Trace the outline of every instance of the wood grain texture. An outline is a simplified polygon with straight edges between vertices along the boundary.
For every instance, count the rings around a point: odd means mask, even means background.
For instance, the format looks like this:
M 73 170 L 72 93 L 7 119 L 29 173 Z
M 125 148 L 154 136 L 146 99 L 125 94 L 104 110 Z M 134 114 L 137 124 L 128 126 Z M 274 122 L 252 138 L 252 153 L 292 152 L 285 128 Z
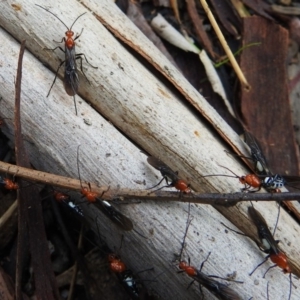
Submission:
M 286 63 L 289 39 L 288 31 L 279 25 L 272 22 L 261 17 L 253 17 L 244 19 L 244 46 L 252 42 L 261 43 L 256 47 L 252 47 L 243 52 L 241 56 L 241 66 L 252 88 L 250 92 L 242 92 L 241 105 L 242 112 L 249 129 L 259 141 L 262 147 L 263 152 L 267 158 L 272 172 L 288 175 L 299 175 L 299 161 L 297 149 L 295 142 L 288 91 Z M 277 51 L 270 51 L 275 48 Z
M 91 63 L 99 67 L 96 71 L 84 64 L 91 86 L 81 77 L 80 95 L 97 107 L 97 112 L 81 98 L 76 96 L 79 117 L 75 115 L 72 98 L 66 95 L 59 79 L 55 85 L 49 98 L 45 98 L 54 76 L 36 57 L 49 64 L 54 71 L 58 66 L 58 57 L 63 58 L 63 54 L 45 52 L 42 47 L 55 47 L 53 39 L 60 40 L 65 28 L 49 14 L 35 6 L 32 1 L 21 2 L 22 11 L 14 11 L 10 1 L 0 3 L 0 24 L 17 39 L 26 38 L 28 47 L 34 56 L 27 52 L 24 57 L 22 91 L 22 124 L 32 162 L 37 169 L 78 178 L 76 154 L 80 143 L 80 170 L 84 180 L 114 187 L 146 188 L 138 182 L 145 180 L 147 188 L 157 183 L 160 174 L 149 165 L 137 145 L 161 159 L 180 174 L 196 191 L 217 192 L 235 192 L 241 187 L 236 178 L 213 178 L 201 179 L 200 175 L 226 173 L 219 165 L 224 165 L 241 175 L 247 172 L 235 159 L 224 152 L 225 146 L 216 132 L 207 126 L 207 122 L 193 112 L 171 88 L 160 81 L 132 55 L 89 13 L 74 25 L 74 30 L 78 32 L 84 27 L 84 31 L 78 42 L 77 52 L 84 52 Z M 155 283 L 146 283 L 164 299 L 199 299 L 198 285 L 186 290 L 189 280 L 183 273 L 178 275 L 173 253 L 179 253 L 187 219 L 187 204 L 146 202 L 132 205 L 120 205 L 119 209 L 133 220 L 136 231 L 143 233 L 148 239 L 143 238 L 135 232 L 125 233 L 121 254 L 127 265 L 136 272 L 149 267 L 155 267 L 155 273 L 141 274 L 145 280 L 160 275 Z M 266 283 L 269 278 L 271 299 L 281 299 L 287 296 L 289 283 L 287 278 L 276 268 L 266 280 L 261 278 L 269 262 L 251 277 L 247 274 L 265 257 L 251 240 L 226 231 L 220 222 L 229 223 L 220 213 L 210 206 L 192 205 L 191 214 L 194 218 L 188 234 L 185 258 L 189 255 L 193 264 L 198 266 L 211 250 L 212 254 L 203 271 L 208 274 L 223 276 L 237 271 L 236 279 L 245 281 L 244 285 L 232 284 L 232 288 L 236 290 L 247 300 L 252 296 L 256 299 L 266 299 Z M 1 97 L 1 116 L 11 118 L 13 110 L 14 80 L 19 44 L 10 36 L 2 30 L 0 39 L 3 43 L 0 52 L 1 62 L 0 75 Z M 282 241 L 282 248 L 296 260 L 299 256 L 299 230 L 295 222 L 286 214 L 282 212 L 276 237 Z M 96 233 L 98 221 L 101 234 L 112 248 L 118 249 L 122 233 L 91 205 L 85 205 L 84 210 Z M 85 12 L 85 7 L 74 1 L 65 1 L 63 5 L 52 1 L 51 11 L 58 14 L 66 24 L 71 24 L 79 14 Z M 220 209 L 229 219 L 250 234 L 256 232 L 246 216 L 247 205 L 242 204 L 235 208 Z M 239 148 L 244 147 L 238 138 L 207 103 L 204 108 L 213 117 Z M 274 224 L 277 214 L 276 205 L 268 203 L 257 205 L 269 224 Z M 115 22 L 125 17 L 116 9 L 113 13 Z M 293 289 L 292 299 L 299 299 L 299 290 Z M 166 68 L 170 68 L 169 63 L 165 60 Z M 88 120 L 92 125 L 87 125 L 84 120 Z M 186 86 L 195 94 L 191 86 Z M 128 137 L 137 144 L 132 143 Z

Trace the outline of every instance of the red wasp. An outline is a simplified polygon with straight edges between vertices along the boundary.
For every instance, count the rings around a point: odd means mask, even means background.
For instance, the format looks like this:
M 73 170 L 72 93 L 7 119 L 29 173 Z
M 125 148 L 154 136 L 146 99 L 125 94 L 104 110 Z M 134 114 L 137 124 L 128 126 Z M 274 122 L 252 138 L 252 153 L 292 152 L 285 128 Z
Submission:
M 211 278 L 216 276 L 208 276 L 201 272 L 205 262 L 207 261 L 211 253 L 209 253 L 205 260 L 202 263 L 199 270 L 194 267 L 190 265 L 190 258 L 188 265 L 185 261 L 179 261 L 179 268 L 183 271 L 178 272 L 184 272 L 195 280 L 199 282 L 199 287 L 201 294 L 202 292 L 201 286 L 203 286 L 219 299 L 228 300 L 240 300 L 241 298 L 237 293 L 226 285 L 219 282 Z M 185 234 L 184 232 L 184 237 L 182 243 L 182 248 L 180 252 L 180 260 L 185 246 L 185 240 L 187 236 L 188 229 L 192 221 L 189 217 L 190 209 L 189 205 L 188 221 L 187 219 Z M 194 282 L 192 281 L 191 285 Z M 228 279 L 223 279 L 226 280 Z M 242 282 L 237 282 L 240 283 Z
M 1 185 L 4 189 L 9 190 L 17 190 L 19 188 L 18 184 L 14 182 L 10 179 L 6 178 L 0 176 L 0 187 Z
M 267 176 L 258 175 L 254 174 L 248 174 L 243 176 L 239 176 L 232 171 L 228 168 L 223 166 L 220 166 L 231 172 L 234 176 L 230 175 L 219 174 L 207 175 L 201 177 L 203 177 L 220 176 L 238 178 L 241 183 L 245 185 L 245 187 L 241 190 L 243 191 L 254 192 L 258 192 L 261 188 L 265 188 L 267 191 L 272 192 L 280 192 L 280 188 L 281 188 L 286 184 L 286 180 L 282 176 L 278 174 Z M 251 187 L 255 189 L 251 190 L 250 189 Z
M 86 57 L 83 53 L 76 54 L 75 49 L 75 41 L 81 36 L 83 29 L 79 35 L 77 35 L 73 38 L 74 34 L 75 33 L 71 30 L 73 26 L 78 19 L 86 13 L 84 13 L 77 17 L 73 23 L 70 28 L 56 15 L 47 9 L 41 6 L 36 4 L 36 6 L 40 7 L 57 18 L 67 29 L 65 33 L 65 37 L 62 38 L 61 43 L 65 41 L 65 51 L 59 46 L 52 49 L 45 49 L 48 50 L 54 51 L 58 48 L 65 53 L 65 60 L 61 62 L 57 69 L 56 74 L 47 96 L 48 97 L 55 82 L 60 68 L 65 62 L 65 68 L 64 79 L 63 81 L 65 90 L 68 95 L 74 97 L 74 102 L 76 114 L 77 116 L 77 108 L 75 98 L 76 93 L 77 95 L 79 84 L 79 77 L 78 79 L 76 60 L 80 58 L 80 68 L 88 83 L 90 83 L 83 70 L 82 65 L 82 55 L 88 64 L 92 67 L 96 69 L 97 67 L 92 66 L 88 61 Z
M 121 229 L 127 231 L 129 231 L 133 229 L 133 225 L 131 220 L 120 212 L 113 206 L 108 202 L 100 199 L 102 195 L 100 195 L 94 192 L 87 188 L 82 186 L 80 173 L 79 162 L 79 150 L 80 144 L 77 149 L 77 165 L 79 178 L 81 185 L 81 194 L 90 202 L 97 206 L 98 210 L 99 208 L 103 214 L 104 214 L 114 223 Z
M 272 268 L 276 266 L 281 268 L 285 274 L 292 272 L 291 267 L 289 265 L 288 260 L 286 256 L 278 247 L 278 242 L 274 238 L 272 234 L 268 228 L 268 226 L 265 220 L 262 216 L 253 206 L 248 206 L 248 214 L 253 222 L 257 228 L 257 232 L 261 243 L 257 245 L 262 251 L 268 254 L 265 260 L 254 269 L 250 274 L 251 276 L 256 269 L 270 258 L 275 265 L 270 268 Z M 264 275 L 264 277 L 269 270 L 269 268 Z
M 264 264 L 269 258 L 276 265 L 270 266 L 264 274 L 263 279 L 270 269 L 277 266 L 282 269 L 284 274 L 289 273 L 290 281 L 290 294 L 291 296 L 292 285 L 291 276 L 292 270 L 289 264 L 287 256 L 279 249 L 278 245 L 278 241 L 275 241 L 274 237 L 270 231 L 266 222 L 262 215 L 252 206 L 248 206 L 248 214 L 250 218 L 256 227 L 257 228 L 257 232 L 260 242 L 256 242 L 260 250 L 267 254 L 266 258 L 249 274 L 251 276 L 255 272 L 257 268 Z M 244 235 L 246 234 L 231 229 L 222 223 L 225 227 L 238 234 Z
M 259 267 L 266 262 L 269 258 L 275 265 L 269 267 L 262 277 L 264 278 L 268 271 L 272 268 L 277 266 L 282 269 L 284 274 L 289 273 L 290 285 L 289 299 L 290 299 L 292 290 L 292 280 L 291 276 L 292 270 L 289 264 L 287 256 L 278 248 L 278 241 L 276 241 L 271 233 L 265 220 L 262 216 L 253 206 L 248 206 L 248 214 L 253 222 L 257 228 L 257 232 L 261 243 L 257 243 L 258 247 L 264 252 L 268 254 L 263 262 L 260 263 L 249 275 L 251 276 L 255 271 Z
M 128 292 L 129 292 L 133 299 L 144 299 L 146 295 L 141 284 L 138 284 L 138 280 L 134 275 L 132 271 L 126 268 L 126 266 L 122 260 L 121 261 L 120 257 L 115 254 L 109 254 L 108 256 L 109 266 L 111 271 L 117 274 L 118 277 Z M 153 270 L 153 268 L 149 268 L 151 269 L 144 270 L 138 273 L 140 273 L 146 271 Z
M 250 174 L 243 176 L 239 176 L 229 169 L 229 168 L 222 166 L 221 167 L 226 169 L 234 175 L 235 176 L 222 174 L 205 175 L 201 177 L 209 177 L 218 176 L 229 177 L 238 178 L 240 182 L 240 183 L 244 184 L 245 187 L 241 190 L 243 191 L 256 192 L 260 190 L 263 185 L 262 186 L 262 181 L 258 176 L 254 174 Z M 249 190 L 251 187 L 257 189 L 255 190 Z
M 138 287 L 136 277 L 135 279 L 133 273 L 131 270 L 127 269 L 125 265 L 117 255 L 113 254 L 109 254 L 108 256 L 109 266 L 111 271 L 117 274 L 118 277 L 125 287 L 134 298 L 139 298 L 139 294 L 140 292 Z
M 166 187 L 174 187 L 178 190 L 184 193 L 191 193 L 191 190 L 186 182 L 178 177 L 178 172 L 174 172 L 170 167 L 165 164 L 160 160 L 152 156 L 147 157 L 147 161 L 151 166 L 160 171 L 163 178 L 161 179 L 159 183 L 152 187 L 150 189 L 154 188 L 160 185 L 163 180 L 165 180 L 167 185 L 163 186 L 156 190 L 156 191 Z
M 99 196 L 98 193 L 94 192 L 93 193 L 89 187 L 89 189 L 85 187 L 81 186 L 81 191 L 80 191 L 84 198 L 85 197 L 89 202 L 94 203 L 97 201 L 97 197 Z
M 258 143 L 254 137 L 248 132 L 243 133 L 245 137 L 245 141 L 250 148 L 251 152 L 251 157 L 255 164 L 255 171 L 259 174 L 258 177 L 262 179 L 262 186 L 270 192 L 280 192 L 280 188 L 284 187 L 285 185 L 291 187 L 295 188 L 299 188 L 300 178 L 299 176 L 282 176 L 278 174 L 272 174 L 267 164 L 266 160 Z
M 201 285 L 203 286 L 211 293 L 217 298 L 223 300 L 240 300 L 242 299 L 234 290 L 230 288 L 226 285 L 219 282 L 211 278 L 212 276 L 205 275 L 205 274 L 200 271 L 203 266 L 203 262 L 200 269 L 200 270 L 199 270 L 183 261 L 182 260 L 179 264 L 179 268 L 184 271 L 187 275 L 191 277 L 198 282 L 199 282 L 199 286 L 201 293 Z
M 57 202 L 65 204 L 68 208 L 70 208 L 74 211 L 81 216 L 83 216 L 83 212 L 81 208 L 72 201 L 70 195 L 68 195 L 64 193 L 54 190 L 53 195 L 54 193 L 54 197 Z

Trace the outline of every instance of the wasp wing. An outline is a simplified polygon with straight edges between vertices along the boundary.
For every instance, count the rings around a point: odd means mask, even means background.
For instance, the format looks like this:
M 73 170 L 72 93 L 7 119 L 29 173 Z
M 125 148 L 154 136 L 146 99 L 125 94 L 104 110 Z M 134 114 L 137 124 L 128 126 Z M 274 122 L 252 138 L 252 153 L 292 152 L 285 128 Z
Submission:
M 131 220 L 118 211 L 115 207 L 112 206 L 109 202 L 98 199 L 99 200 L 94 203 L 113 223 L 114 223 L 121 229 L 125 231 L 129 231 L 133 229 L 133 225 Z
M 292 188 L 299 190 L 300 188 L 300 178 L 299 176 L 287 175 L 288 176 L 284 175 L 282 176 L 285 182 L 285 185 Z
M 161 172 L 162 176 L 167 177 L 172 181 L 170 182 L 175 182 L 179 180 L 177 173 L 175 172 L 168 166 L 163 162 L 160 160 L 152 156 L 150 156 L 147 158 L 147 162 L 153 167 Z
M 249 205 L 248 210 L 248 214 L 253 222 L 257 228 L 258 235 L 261 242 L 261 246 L 267 254 L 268 253 L 272 253 L 276 254 L 279 253 L 278 245 L 269 229 L 267 224 L 265 220 L 261 214 L 253 207 Z
M 262 175 L 271 175 L 271 173 L 269 169 L 264 155 L 257 141 L 253 135 L 246 131 L 245 130 L 244 135 L 246 144 L 250 147 L 251 152 L 251 156 L 255 164 L 255 168 L 256 172 Z
M 77 94 L 79 85 L 79 77 L 78 79 L 76 60 L 75 46 L 74 46 L 70 49 L 66 47 L 65 50 L 65 65 L 64 82 L 63 80 L 65 90 L 68 95 L 73 96 Z
M 197 270 L 197 275 L 192 277 L 208 290 L 217 298 L 221 300 L 240 300 L 242 299 L 238 293 L 226 285 L 219 282 L 215 280 L 201 272 Z

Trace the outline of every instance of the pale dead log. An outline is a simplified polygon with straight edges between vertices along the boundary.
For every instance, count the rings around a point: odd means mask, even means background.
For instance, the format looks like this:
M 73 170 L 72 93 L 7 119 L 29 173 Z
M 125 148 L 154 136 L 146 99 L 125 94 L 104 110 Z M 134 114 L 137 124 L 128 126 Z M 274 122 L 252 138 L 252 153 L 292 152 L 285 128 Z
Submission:
M 245 174 L 246 170 L 241 167 L 237 161 L 224 152 L 225 147 L 217 137 L 216 132 L 208 129 L 206 123 L 189 110 L 171 91 L 132 56 L 114 38 L 89 12 L 73 28 L 79 32 L 83 26 L 84 31 L 78 42 L 77 51 L 86 53 L 89 61 L 100 69 L 85 68 L 91 87 L 82 77 L 80 93 L 116 126 L 144 149 L 166 162 L 184 178 L 189 180 L 196 191 L 233 192 L 240 189 L 237 179 L 229 178 L 211 178 L 199 181 L 200 175 L 224 172 L 219 165 L 225 165 L 238 174 Z M 156 183 L 158 174 L 146 163 L 145 156 L 124 136 L 79 97 L 77 97 L 79 116 L 75 116 L 73 98 L 66 96 L 59 79 L 47 100 L 46 95 L 54 77 L 53 73 L 48 70 L 31 55 L 26 52 L 23 68 L 22 97 L 23 125 L 24 137 L 33 143 L 27 143 L 33 164 L 37 169 L 78 178 L 76 157 L 77 147 L 81 143 L 80 158 L 80 168 L 84 180 L 115 187 L 119 186 L 140 189 L 145 187 L 136 183 L 145 179 L 148 187 Z M 125 233 L 125 239 L 121 252 L 126 262 L 135 272 L 154 265 L 156 274 L 164 273 L 151 286 L 164 299 L 198 299 L 197 286 L 189 290 L 185 290 L 189 279 L 176 273 L 173 254 L 179 252 L 187 217 L 187 205 L 178 203 L 146 203 L 122 206 L 119 209 L 134 220 L 135 229 L 149 238 L 145 239 L 134 232 Z M 194 218 L 187 237 L 187 250 L 193 264 L 198 265 L 211 250 L 213 254 L 203 270 L 207 273 L 222 276 L 237 271 L 237 279 L 246 281 L 243 285 L 231 284 L 244 298 L 266 299 L 266 280 L 261 278 L 268 263 L 249 278 L 248 273 L 265 257 L 250 240 L 225 231 L 220 222 L 227 222 L 213 207 L 192 205 L 191 213 Z M 63 58 L 59 52 L 54 54 L 43 51 L 42 47 L 55 47 L 54 39 L 58 41 L 65 30 L 62 25 L 49 14 L 35 6 L 32 1 L 20 2 L 21 10 L 16 12 L 10 2 L 0 3 L 0 24 L 15 37 L 19 39 L 27 38 L 28 49 L 48 63 L 55 70 L 58 64 L 57 56 Z M 2 65 L 0 69 L 1 87 L 1 116 L 9 118 L 13 117 L 14 79 L 19 45 L 5 33 L 1 32 L 1 55 Z M 297 261 L 299 257 L 298 225 L 286 214 L 282 213 L 279 223 L 280 230 L 276 235 L 282 242 L 282 248 Z M 90 205 L 84 209 L 96 232 L 95 219 L 100 223 L 101 234 L 112 248 L 119 248 L 121 232 Z M 62 4 L 51 2 L 51 11 L 58 14 L 68 26 L 85 8 L 77 2 L 67 1 Z M 245 216 L 246 204 L 239 204 L 238 208 L 220 209 L 233 222 L 250 234 L 255 231 Z M 288 278 L 277 269 L 271 272 L 270 293 L 281 299 L 288 294 Z M 204 108 L 218 121 L 218 126 L 227 133 L 242 150 L 243 145 L 230 129 L 207 103 Z M 271 227 L 275 222 L 277 211 L 275 206 L 268 203 L 258 205 Z M 299 299 L 299 290 L 293 289 L 292 299 Z M 202 98 L 185 83 L 198 99 Z M 85 123 L 84 118 L 92 121 L 90 126 Z M 153 274 L 140 274 L 148 279 Z M 114 10 L 115 20 L 119 19 Z

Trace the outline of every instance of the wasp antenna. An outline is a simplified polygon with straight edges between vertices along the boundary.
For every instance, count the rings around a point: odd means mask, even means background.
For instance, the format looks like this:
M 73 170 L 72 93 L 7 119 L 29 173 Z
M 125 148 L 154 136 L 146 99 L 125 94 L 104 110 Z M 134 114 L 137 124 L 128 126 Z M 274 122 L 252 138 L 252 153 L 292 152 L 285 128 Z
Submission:
M 87 13 L 85 12 L 83 13 L 77 17 L 73 23 L 72 24 L 69 30 L 71 31 L 72 28 L 76 21 L 85 14 Z
M 77 164 L 78 174 L 80 182 L 81 188 L 83 188 L 81 178 L 79 164 L 79 149 L 81 145 L 78 145 L 77 152 Z
M 290 284 L 289 295 L 288 300 L 292 299 L 291 298 L 292 288 L 292 273 L 289 274 Z
M 218 165 L 221 167 L 228 170 L 230 172 L 236 176 L 236 178 L 240 178 L 240 176 L 239 176 L 233 172 L 233 171 L 226 167 L 221 165 Z
M 194 218 L 190 218 L 190 204 L 189 202 L 188 215 L 187 221 L 186 223 L 186 227 L 184 235 L 182 242 L 182 245 L 181 250 L 179 255 L 179 259 L 181 262 L 183 253 L 184 250 L 186 237 L 188 232 L 189 227 L 193 219 Z
M 211 254 L 211 252 L 209 252 L 207 256 L 203 262 L 202 262 L 199 271 L 200 269 L 200 273 L 205 263 L 209 258 Z
M 280 203 L 278 203 L 278 212 L 276 222 L 274 227 L 273 236 L 275 236 L 275 233 L 277 228 L 280 215 L 280 206 L 281 208 Z
M 49 10 L 37 4 L 34 4 L 37 6 L 43 9 L 57 18 L 67 29 L 68 30 L 71 30 L 72 27 L 69 29 L 69 27 L 56 15 Z M 80 17 L 81 16 L 79 16 L 75 21 Z M 71 25 L 73 26 L 73 25 L 75 22 Z
M 267 300 L 269 300 L 269 280 L 267 283 Z

